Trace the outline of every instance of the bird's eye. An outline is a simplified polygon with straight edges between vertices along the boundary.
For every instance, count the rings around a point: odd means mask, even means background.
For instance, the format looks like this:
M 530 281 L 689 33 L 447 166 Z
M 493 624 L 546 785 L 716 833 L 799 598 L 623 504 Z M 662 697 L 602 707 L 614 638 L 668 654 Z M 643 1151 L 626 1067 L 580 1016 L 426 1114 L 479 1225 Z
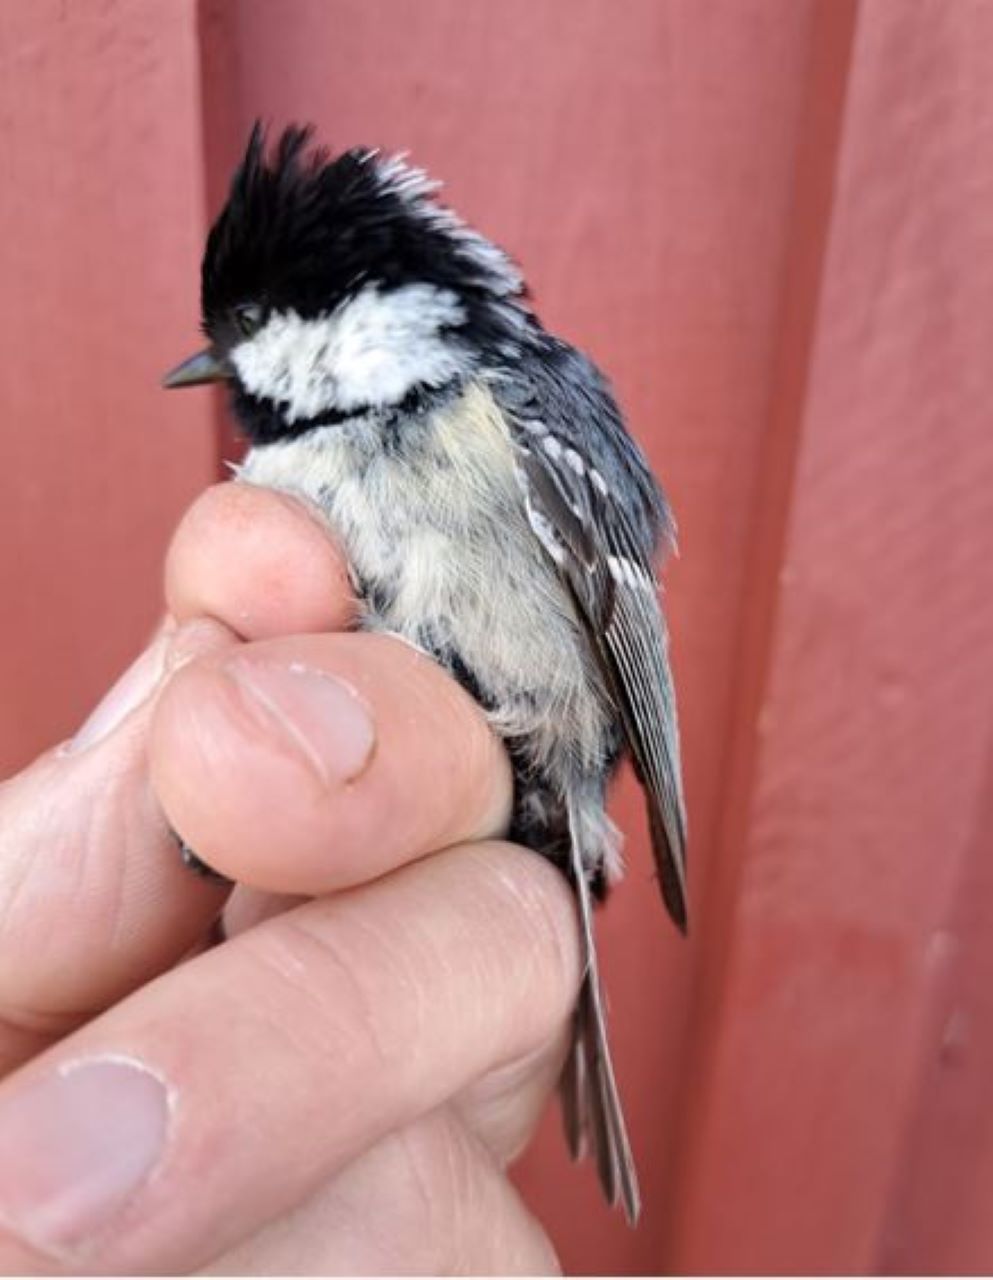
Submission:
M 249 338 L 255 334 L 261 326 L 263 318 L 263 308 L 257 304 L 250 303 L 237 306 L 234 310 L 234 319 L 239 330 L 244 337 Z

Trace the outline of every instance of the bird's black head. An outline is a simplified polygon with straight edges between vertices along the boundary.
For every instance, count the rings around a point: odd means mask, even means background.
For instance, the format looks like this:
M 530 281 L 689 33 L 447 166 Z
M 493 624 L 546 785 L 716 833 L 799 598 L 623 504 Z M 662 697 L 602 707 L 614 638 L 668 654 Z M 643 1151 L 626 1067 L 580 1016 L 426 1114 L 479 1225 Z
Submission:
M 212 346 L 168 377 L 166 385 L 186 385 L 221 377 L 232 379 L 237 414 L 251 437 L 260 443 L 375 409 L 387 409 L 464 379 L 484 360 L 510 355 L 527 321 L 521 277 L 504 253 L 435 202 L 436 184 L 404 162 L 367 149 L 352 149 L 335 158 L 312 146 L 310 129 L 289 127 L 270 153 L 263 130 L 256 124 L 224 208 L 210 232 L 202 267 L 202 323 Z

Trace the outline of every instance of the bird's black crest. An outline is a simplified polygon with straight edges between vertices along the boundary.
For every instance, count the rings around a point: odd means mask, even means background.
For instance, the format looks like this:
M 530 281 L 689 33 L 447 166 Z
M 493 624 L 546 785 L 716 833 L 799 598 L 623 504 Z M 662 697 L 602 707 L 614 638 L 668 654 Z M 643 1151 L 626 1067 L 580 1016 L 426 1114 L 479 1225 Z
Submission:
M 263 127 L 257 123 L 234 179 L 226 205 L 210 232 L 202 269 L 202 305 L 205 328 L 211 333 L 224 326 L 232 308 L 250 302 L 311 316 L 326 312 L 345 296 L 372 282 L 386 291 L 414 281 L 452 289 L 471 302 L 513 298 L 523 290 L 517 272 L 501 252 L 433 201 L 434 186 L 422 172 L 367 148 L 353 148 L 336 157 L 312 143 L 312 128 L 290 126 L 270 150 Z

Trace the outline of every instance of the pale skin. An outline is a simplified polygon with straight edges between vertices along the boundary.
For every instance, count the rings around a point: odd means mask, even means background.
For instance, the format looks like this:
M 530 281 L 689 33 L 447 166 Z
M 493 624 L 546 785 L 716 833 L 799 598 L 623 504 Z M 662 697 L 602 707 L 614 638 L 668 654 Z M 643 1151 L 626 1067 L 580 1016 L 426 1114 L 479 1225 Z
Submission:
M 167 556 L 165 628 L 70 745 L 51 750 L 0 788 L 0 1272 L 549 1273 L 558 1268 L 549 1242 L 506 1178 L 505 1165 L 526 1144 L 558 1075 L 580 974 L 575 910 L 563 877 L 537 856 L 501 841 L 511 807 L 511 768 L 479 709 L 438 666 L 395 638 L 347 633 L 356 613 L 343 558 L 315 517 L 296 501 L 250 486 L 224 485 L 208 491 L 184 517 Z M 239 886 L 232 894 L 182 867 L 168 824 Z M 222 906 L 228 941 L 212 942 L 209 929 Z

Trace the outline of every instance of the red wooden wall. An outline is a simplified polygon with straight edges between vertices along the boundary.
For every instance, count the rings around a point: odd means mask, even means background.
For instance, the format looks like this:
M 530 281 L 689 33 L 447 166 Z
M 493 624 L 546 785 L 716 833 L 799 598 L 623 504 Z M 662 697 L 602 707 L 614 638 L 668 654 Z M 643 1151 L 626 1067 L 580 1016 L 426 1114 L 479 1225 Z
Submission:
M 203 401 L 180 406 L 156 392 L 161 369 L 189 340 L 199 282 L 190 267 L 200 250 L 205 212 L 194 0 L 170 0 L 170 4 L 0 0 L 0 602 L 0 776 L 75 727 L 108 681 L 124 667 L 157 618 L 160 559 L 176 515 L 212 473 L 209 410 Z
M 224 436 L 206 401 L 159 396 L 154 380 L 193 334 L 199 241 L 252 117 L 313 119 L 329 143 L 401 147 L 445 179 L 451 201 L 524 263 L 544 318 L 607 367 L 678 509 L 683 554 L 666 576 L 683 713 L 692 835 L 693 939 L 675 940 L 655 897 L 633 788 L 619 796 L 632 867 L 602 926 L 617 1051 L 647 1197 L 644 1221 L 634 1234 L 600 1207 L 591 1175 L 568 1168 L 552 1118 L 519 1175 L 571 1271 L 988 1269 L 993 1266 L 993 997 L 993 806 L 993 590 L 993 357 L 993 8 L 981 0 L 521 0 L 469 5 L 453 0 L 120 0 L 0 5 L 0 339 L 0 583 L 6 619 L 0 643 L 0 763 L 9 768 L 73 725 L 155 616 L 162 542 L 188 496 L 212 475 Z

